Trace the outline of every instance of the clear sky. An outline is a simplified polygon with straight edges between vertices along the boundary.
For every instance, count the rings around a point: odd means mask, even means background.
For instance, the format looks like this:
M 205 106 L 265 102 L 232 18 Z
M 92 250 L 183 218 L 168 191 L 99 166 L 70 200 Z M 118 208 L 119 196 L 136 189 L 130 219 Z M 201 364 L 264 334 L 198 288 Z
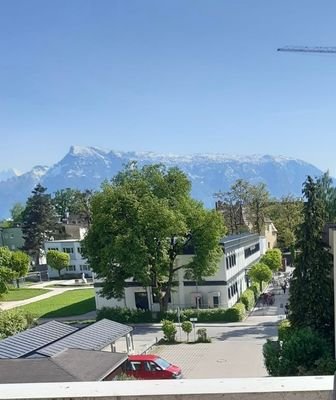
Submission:
M 336 103 L 336 55 L 307 55 L 276 52 L 277 47 L 284 45 L 336 46 L 336 0 L 171 0 L 167 1 L 153 0 L 2 0 L 0 11 L 0 169 L 15 167 L 24 171 L 37 164 L 51 164 L 59 160 L 72 144 L 97 146 L 109 149 L 182 153 L 213 152 L 242 154 L 263 153 L 288 155 L 304 159 L 336 175 L 336 137 L 335 133 Z

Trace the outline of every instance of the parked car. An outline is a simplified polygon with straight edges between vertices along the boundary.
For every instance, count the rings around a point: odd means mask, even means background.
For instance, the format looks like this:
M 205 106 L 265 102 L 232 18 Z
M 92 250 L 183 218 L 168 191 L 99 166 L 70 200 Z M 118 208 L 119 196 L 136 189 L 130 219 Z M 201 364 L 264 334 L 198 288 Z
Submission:
M 182 373 L 181 368 L 172 364 L 156 355 L 130 355 L 126 363 L 125 368 L 125 373 L 130 376 L 140 379 L 182 379 Z

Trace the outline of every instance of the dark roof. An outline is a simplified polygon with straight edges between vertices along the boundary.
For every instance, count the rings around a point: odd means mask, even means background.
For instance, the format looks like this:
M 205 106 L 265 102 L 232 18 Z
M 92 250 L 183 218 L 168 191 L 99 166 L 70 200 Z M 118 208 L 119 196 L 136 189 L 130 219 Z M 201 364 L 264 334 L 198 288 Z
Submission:
M 18 358 L 23 357 L 41 348 L 78 330 L 78 329 L 57 321 L 51 321 L 7 338 L 0 341 L 0 359 L 9 358 Z
M 39 354 L 47 356 L 52 356 L 66 349 L 74 348 L 75 349 L 100 350 L 124 336 L 133 330 L 133 328 L 107 319 L 103 319 L 95 323 L 79 330 L 64 338 L 48 346 L 46 346 L 38 351 Z
M 259 242 L 259 234 L 244 233 L 240 234 L 227 236 L 221 239 L 220 242 L 224 247 L 225 252 L 226 251 L 231 250 L 252 245 L 258 242 Z
M 34 359 L 14 359 L 0 360 L 0 383 L 26 383 L 49 382 L 97 381 L 102 380 L 121 365 L 127 358 L 127 353 L 115 353 L 95 351 L 70 349 L 60 353 L 55 356 L 50 358 Z

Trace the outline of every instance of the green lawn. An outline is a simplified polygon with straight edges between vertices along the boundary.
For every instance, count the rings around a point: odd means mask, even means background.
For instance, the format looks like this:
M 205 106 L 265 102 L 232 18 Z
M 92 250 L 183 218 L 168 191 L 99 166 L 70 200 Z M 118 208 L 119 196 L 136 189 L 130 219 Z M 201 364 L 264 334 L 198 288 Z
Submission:
M 31 313 L 37 318 L 47 318 L 66 317 L 79 315 L 96 310 L 95 304 L 94 291 L 93 289 L 78 289 L 76 290 L 71 290 L 61 294 L 23 306 L 17 308 L 17 309 Z
M 45 289 L 41 289 L 19 288 L 11 288 L 13 289 L 9 289 L 8 293 L 7 293 L 0 297 L 0 302 L 5 301 L 5 302 L 10 301 L 16 301 L 28 299 L 34 297 L 41 295 L 50 291 L 51 290 Z

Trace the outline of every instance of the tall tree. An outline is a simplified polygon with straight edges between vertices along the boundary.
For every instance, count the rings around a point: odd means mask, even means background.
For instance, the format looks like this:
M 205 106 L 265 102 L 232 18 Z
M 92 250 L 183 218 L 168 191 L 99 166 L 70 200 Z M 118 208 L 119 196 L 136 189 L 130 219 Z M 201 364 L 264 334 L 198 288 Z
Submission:
M 252 225 L 252 230 L 260 235 L 263 229 L 265 223 L 265 219 L 267 211 L 269 204 L 269 193 L 264 183 L 260 183 L 256 185 L 250 185 L 248 193 L 248 198 L 247 211 L 249 223 Z
M 295 246 L 296 240 L 296 234 L 298 227 L 302 222 L 303 218 L 303 201 L 292 196 L 288 195 L 281 198 L 280 201 L 271 201 L 270 206 L 268 209 L 268 215 L 274 224 L 278 232 L 277 237 L 277 244 L 282 250 L 286 250 L 291 249 Z
M 185 267 L 195 279 L 199 280 L 203 277 L 214 273 L 217 269 L 218 261 L 222 254 L 219 242 L 225 231 L 220 215 L 213 211 L 206 210 L 203 205 L 190 197 L 191 184 L 184 173 L 176 168 L 167 169 L 161 165 L 146 166 L 141 169 L 133 162 L 122 171 L 109 183 L 104 184 L 101 191 L 92 197 L 92 222 L 84 242 L 84 254 L 93 270 L 103 281 L 102 294 L 107 297 L 122 297 L 124 293 L 125 279 L 132 278 L 144 287 L 151 286 L 159 299 L 161 309 L 166 311 L 177 271 Z M 183 266 L 177 264 L 177 257 L 187 248 L 192 248 L 194 256 L 189 259 L 187 264 Z
M 50 195 L 46 193 L 46 188 L 39 184 L 32 190 L 32 196 L 29 197 L 27 201 L 26 207 L 23 213 L 23 223 L 22 227 L 25 243 L 24 248 L 34 259 L 35 265 L 39 265 L 40 254 L 44 241 L 50 239 L 52 230 L 55 224 L 55 212 L 52 204 Z
M 322 199 L 325 204 L 325 211 L 326 215 L 325 216 L 326 222 L 332 223 L 336 222 L 336 189 L 333 185 L 333 181 L 329 174 L 329 171 L 326 171 L 317 181 L 318 185 L 320 189 L 320 194 Z
M 65 219 L 67 217 L 67 213 L 74 214 L 77 208 L 77 203 L 81 193 L 79 190 L 68 188 L 62 189 L 55 192 L 53 197 L 52 202 L 55 208 L 56 213 L 61 219 Z
M 308 327 L 324 335 L 331 335 L 333 328 L 333 303 L 331 269 L 331 257 L 328 250 L 322 240 L 322 232 L 325 222 L 326 217 L 325 202 L 321 193 L 321 183 L 308 176 L 303 186 L 303 194 L 305 198 L 303 209 L 303 222 L 299 227 L 297 236 L 298 238 L 297 247 L 299 253 L 295 261 L 295 267 L 290 286 L 290 311 L 289 318 L 293 327 L 297 328 L 304 327 Z
M 23 218 L 23 214 L 25 207 L 22 203 L 15 203 L 11 209 L 10 211 L 11 215 L 12 222 L 13 226 L 20 225 L 22 222 Z

